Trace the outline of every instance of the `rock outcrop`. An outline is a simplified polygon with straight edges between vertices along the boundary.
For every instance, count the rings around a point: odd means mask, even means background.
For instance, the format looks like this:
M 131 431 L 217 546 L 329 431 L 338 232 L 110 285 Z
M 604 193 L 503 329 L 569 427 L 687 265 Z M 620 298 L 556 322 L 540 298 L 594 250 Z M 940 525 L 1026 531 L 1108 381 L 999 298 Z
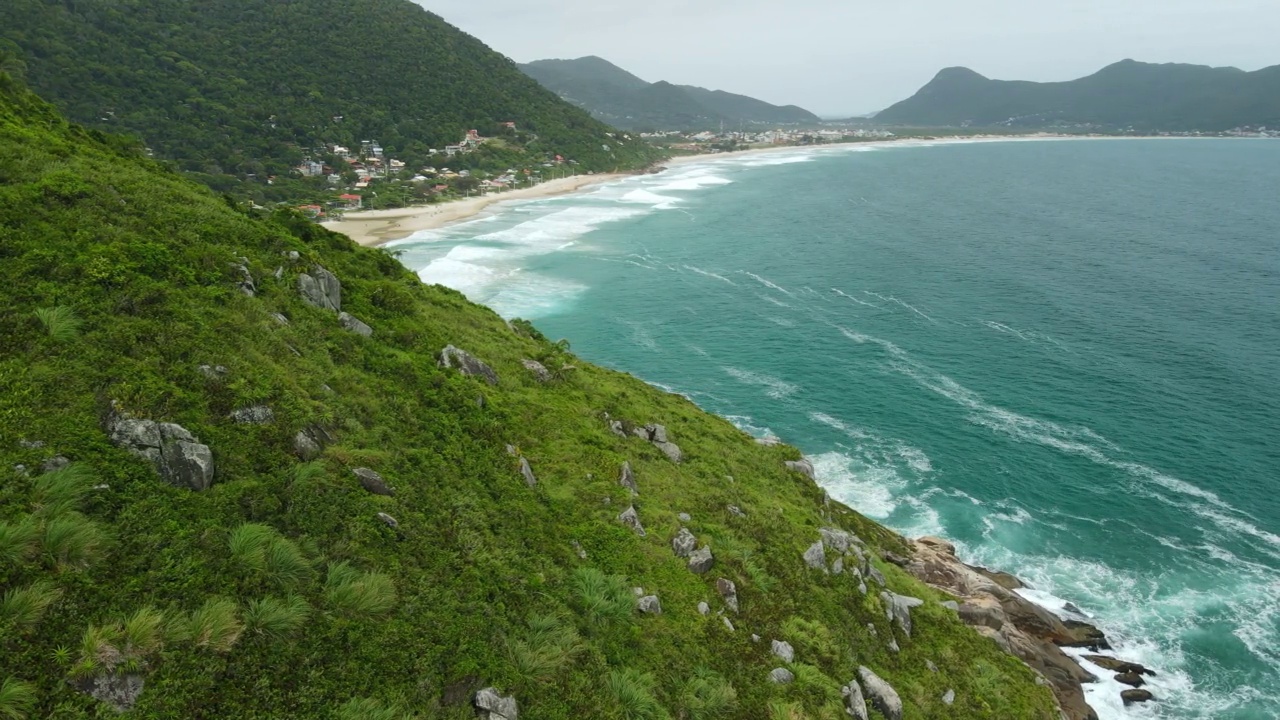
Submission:
M 144 688 L 144 679 L 141 674 L 129 673 L 106 672 L 81 679 L 67 681 L 79 691 L 107 705 L 117 712 L 126 712 L 134 707 Z
M 891 685 L 882 679 L 867 667 L 861 666 L 859 670 L 859 676 L 867 698 L 876 709 L 888 720 L 902 720 L 903 706 L 900 697 Z
M 334 438 L 331 433 L 319 424 L 312 424 L 298 431 L 294 436 L 293 445 L 294 454 L 304 461 L 310 461 L 319 456 L 325 447 L 334 442 Z
M 199 491 L 207 490 L 212 483 L 215 471 L 213 456 L 209 447 L 198 442 L 192 434 L 180 425 L 131 418 L 121 414 L 113 414 L 107 422 L 107 433 L 114 444 L 151 462 L 162 479 L 173 485 Z
M 634 506 L 630 506 L 625 510 L 619 514 L 618 519 L 621 523 L 630 528 L 638 535 L 642 537 L 646 536 L 646 532 L 643 527 Z
M 786 461 L 785 465 L 788 469 L 806 475 L 811 481 L 816 479 L 814 466 L 808 459 L 802 459 L 797 461 Z
M 670 441 L 665 426 L 657 424 L 650 424 L 645 426 L 633 428 L 633 433 L 637 436 L 652 443 L 658 448 L 674 463 L 680 463 L 683 459 L 683 451 L 675 443 Z
M 840 689 L 846 701 L 847 713 L 856 720 L 869 720 L 865 699 L 858 682 L 855 680 Z
M 473 700 L 473 704 L 480 720 L 518 720 L 518 706 L 514 696 L 503 696 L 496 688 L 488 687 L 477 692 Z
M 298 290 L 304 302 L 318 308 L 337 312 L 341 311 L 341 284 L 336 276 L 323 267 L 316 266 L 312 274 L 300 273 L 297 278 Z
M 640 613 L 659 615 L 662 614 L 662 610 L 659 598 L 655 595 L 647 595 L 637 599 L 637 608 Z
M 395 495 L 395 489 L 388 485 L 380 474 L 368 468 L 361 467 L 353 469 L 353 473 L 359 480 L 363 488 L 370 493 L 389 497 Z
M 365 337 L 371 337 L 373 334 L 373 329 L 367 324 L 346 312 L 340 312 L 338 319 L 340 326 L 349 331 Z
M 683 526 L 672 541 L 672 547 L 673 551 L 678 557 L 685 558 L 689 558 L 697 548 L 697 541 L 693 533 Z
M 912 597 L 899 595 L 890 591 L 881 591 L 880 597 L 886 608 L 886 614 L 891 621 L 896 621 L 909 638 L 912 630 L 911 609 L 924 604 L 923 600 Z
M 519 471 L 528 486 L 532 488 L 536 486 L 538 481 L 532 470 L 530 465 L 526 458 L 521 457 L 519 461 Z
M 234 410 L 230 416 L 232 420 L 238 424 L 252 424 L 259 425 L 271 423 L 274 419 L 274 413 L 271 408 L 265 405 L 255 405 L 249 407 L 241 408 Z
M 794 663 L 794 648 L 790 643 L 783 641 L 771 640 L 771 650 L 772 654 L 787 663 Z
M 709 547 L 704 545 L 689 556 L 688 563 L 688 569 L 692 572 L 699 575 L 704 574 L 709 571 L 714 564 L 714 558 Z
M 549 383 L 553 378 L 549 370 L 541 363 L 531 359 L 522 359 L 521 364 L 532 373 L 537 381 L 543 383 Z
M 789 670 L 785 668 L 774 668 L 769 674 L 769 678 L 770 682 L 783 685 L 792 683 L 794 680 L 794 674 Z
M 808 568 L 827 571 L 823 541 L 820 540 L 809 547 L 803 554 L 803 558 Z
M 716 581 L 716 588 L 724 601 L 727 608 L 731 611 L 735 613 L 739 612 L 739 603 L 735 583 L 725 578 L 718 578 Z
M 632 469 L 628 460 L 623 462 L 619 483 L 623 487 L 628 489 L 632 495 L 639 495 L 637 483 Z
M 441 352 L 439 366 L 443 368 L 455 368 L 464 375 L 478 377 L 491 385 L 497 385 L 499 381 L 497 373 L 488 365 L 471 354 L 452 345 L 448 345 Z
M 1130 689 L 1121 692 L 1121 698 L 1125 706 L 1137 703 L 1142 703 L 1154 700 L 1154 696 L 1150 691 L 1143 689 Z

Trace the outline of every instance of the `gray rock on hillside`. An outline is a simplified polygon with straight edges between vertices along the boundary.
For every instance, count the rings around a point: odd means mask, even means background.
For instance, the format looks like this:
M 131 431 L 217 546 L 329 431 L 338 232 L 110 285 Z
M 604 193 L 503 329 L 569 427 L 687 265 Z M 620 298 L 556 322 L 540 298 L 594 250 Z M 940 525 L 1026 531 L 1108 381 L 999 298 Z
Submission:
M 378 519 L 391 528 L 398 528 L 398 521 L 392 516 L 383 512 L 379 512 L 375 515 Z
M 923 605 L 925 601 L 912 597 L 899 595 L 890 591 L 881 591 L 880 597 L 885 606 L 888 619 L 897 622 L 902 628 L 906 635 L 910 637 L 912 628 L 911 609 Z
M 709 571 L 714 564 L 714 558 L 708 546 L 704 545 L 690 555 L 688 562 L 688 569 L 692 572 L 699 575 L 704 574 Z
M 650 424 L 642 427 L 633 428 L 633 434 L 653 444 L 660 450 L 674 463 L 680 463 L 683 459 L 683 453 L 680 447 L 670 440 L 667 430 L 662 424 Z
M 107 705 L 117 712 L 126 712 L 134 707 L 144 688 L 144 678 L 141 674 L 104 672 L 90 677 L 68 681 L 75 689 Z
M 549 370 L 539 362 L 531 359 L 522 359 L 521 364 L 534 375 L 535 379 L 542 383 L 547 383 L 552 380 L 552 376 Z
M 638 495 L 638 486 L 632 469 L 628 461 L 624 461 L 621 470 L 621 474 L 619 484 L 629 490 L 632 495 Z
M 491 385 L 497 385 L 499 381 L 497 373 L 488 365 L 471 354 L 452 345 L 448 345 L 441 352 L 439 366 L 445 368 L 456 368 L 464 375 L 478 377 Z
M 672 547 L 673 551 L 678 557 L 687 558 L 696 550 L 697 544 L 696 537 L 686 528 L 682 527 L 672 541 Z
M 794 680 L 794 674 L 789 670 L 785 668 L 774 668 L 769 674 L 769 680 L 773 683 L 783 685 L 792 683 Z
M 654 445 L 667 456 L 670 461 L 676 464 L 682 463 L 683 457 L 683 451 L 673 442 L 655 442 Z
M 248 262 L 246 258 L 240 258 L 241 262 L 234 262 L 229 264 L 240 276 L 240 280 L 237 284 L 238 288 L 248 297 L 254 297 L 256 293 L 256 287 L 252 275 L 247 266 Z
M 802 459 L 797 461 L 786 461 L 785 465 L 788 469 L 806 475 L 810 480 L 815 480 L 815 471 L 814 467 L 810 461 L 806 459 Z
M 346 312 L 340 312 L 338 319 L 339 324 L 345 329 L 349 331 L 365 337 L 371 337 L 373 334 L 373 330 L 370 326 Z
M 304 461 L 311 461 L 320 455 L 324 448 L 334 441 L 333 437 L 323 426 L 316 424 L 311 424 L 298 431 L 294 438 L 293 444 L 294 454 Z
M 537 479 L 533 472 L 529 463 L 526 458 L 522 457 L 520 459 L 519 470 L 527 485 L 531 488 L 537 486 Z
M 942 702 L 946 705 L 950 706 L 954 703 L 956 695 L 954 689 L 948 689 L 942 697 Z
M 826 564 L 824 548 L 822 541 L 817 541 L 803 553 L 803 558 L 807 566 L 812 569 L 822 570 L 826 573 Z
M 869 720 L 865 699 L 858 683 L 855 679 L 846 686 L 841 688 L 841 692 L 845 699 L 848 714 L 856 720 Z
M 771 640 L 771 653 L 788 664 L 794 662 L 794 649 L 792 645 L 785 641 Z
M 719 578 L 716 582 L 716 588 L 724 601 L 728 609 L 735 613 L 739 612 L 739 603 L 735 585 L 732 581 L 725 578 Z
M 361 467 L 353 469 L 353 473 L 359 480 L 363 488 L 373 494 L 391 497 L 395 495 L 395 490 L 389 485 L 385 481 L 380 474 L 368 468 Z
M 630 506 L 625 510 L 619 514 L 618 519 L 621 523 L 632 529 L 637 534 L 642 537 L 647 535 L 642 525 L 637 512 L 634 506 Z
M 112 443 L 151 462 L 163 480 L 173 485 L 199 491 L 207 490 L 212 482 L 215 470 L 212 454 L 209 446 L 199 443 L 193 435 L 184 428 L 176 424 L 129 418 L 121 415 L 113 415 L 108 422 L 107 431 Z
M 234 410 L 230 416 L 233 421 L 238 424 L 248 424 L 261 425 L 271 423 L 274 419 L 274 414 L 271 408 L 265 405 L 255 405 L 249 407 L 241 408 Z
M 480 720 L 518 720 L 518 705 L 513 696 L 502 696 L 496 688 L 488 687 L 477 692 L 473 700 L 473 704 Z
M 659 599 L 656 595 L 647 595 L 637 599 L 637 608 L 639 612 L 647 614 L 659 615 L 663 613 Z
M 859 666 L 859 674 L 863 688 L 867 697 L 875 708 L 889 720 L 901 720 L 903 713 L 902 701 L 896 691 L 886 682 L 865 666 Z
M 312 274 L 302 273 L 298 275 L 298 290 L 304 302 L 318 308 L 339 312 L 341 308 L 341 284 L 337 277 L 321 266 L 316 266 Z

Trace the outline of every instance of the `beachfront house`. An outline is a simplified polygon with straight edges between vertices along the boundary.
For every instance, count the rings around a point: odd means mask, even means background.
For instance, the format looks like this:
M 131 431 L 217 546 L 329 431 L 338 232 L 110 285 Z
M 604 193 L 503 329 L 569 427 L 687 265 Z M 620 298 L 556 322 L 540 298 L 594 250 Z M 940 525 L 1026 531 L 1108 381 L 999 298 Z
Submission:
M 339 196 L 339 199 L 342 203 L 345 210 L 358 210 L 362 208 L 362 196 L 354 194 L 344 194 Z

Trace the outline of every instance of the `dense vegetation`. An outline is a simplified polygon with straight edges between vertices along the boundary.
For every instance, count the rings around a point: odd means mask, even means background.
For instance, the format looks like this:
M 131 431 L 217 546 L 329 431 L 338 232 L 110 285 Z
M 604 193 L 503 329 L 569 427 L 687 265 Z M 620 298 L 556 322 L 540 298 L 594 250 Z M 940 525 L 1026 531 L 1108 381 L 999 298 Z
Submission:
M 0 53 L 10 53 L 10 71 L 24 71 L 27 83 L 73 120 L 91 127 L 140 137 L 156 154 L 220 190 L 244 192 L 260 200 L 306 196 L 307 187 L 290 187 L 282 181 L 305 156 L 321 159 L 315 149 L 332 144 L 358 149 L 362 140 L 375 140 L 412 171 L 442 160 L 428 153 L 459 142 L 470 128 L 485 136 L 504 136 L 519 153 L 492 159 L 494 168 L 516 167 L 560 155 L 576 161 L 581 172 L 637 168 L 654 160 L 654 151 L 642 142 L 610 137 L 611 129 L 541 88 L 510 61 L 408 0 L 306 0 L 287 2 L 268 0 L 149 0 L 145 2 L 10 0 L 0 4 Z M 270 175 L 282 178 L 281 186 L 265 184 Z M 516 133 L 506 132 L 504 122 L 516 122 Z
M 423 285 L 388 252 L 364 249 L 285 210 L 268 216 L 239 209 L 111 137 L 62 121 L 54 110 L 0 72 L 0 543 L 0 718 L 108 717 L 113 713 L 71 685 L 114 673 L 144 679 L 134 718 L 470 718 L 472 693 L 489 684 L 515 696 L 525 718 L 843 718 L 839 688 L 866 664 L 898 688 L 908 718 L 1054 718 L 1052 698 L 1026 667 L 960 623 L 936 593 L 874 556 L 892 589 L 926 599 L 909 638 L 888 621 L 876 591 L 861 595 L 852 576 L 810 570 L 800 557 L 825 526 L 844 527 L 878 548 L 903 550 L 899 537 L 826 498 L 812 480 L 783 466 L 795 449 L 762 446 L 727 422 L 629 376 L 584 363 L 522 321 L 510 324 L 445 287 Z M 213 486 L 200 493 L 163 482 L 149 462 L 113 444 L 103 427 L 121 414 L 179 424 L 212 450 Z M 306 305 L 298 294 L 299 275 L 320 265 L 341 278 L 341 308 L 373 326 L 372 338 L 343 330 L 333 312 Z M 605 417 L 665 424 L 686 458 L 675 465 L 652 443 L 612 434 Z M 711 573 L 696 575 L 671 551 L 679 515 L 716 556 Z M 438 365 L 439 352 L 452 343 L 490 363 L 500 376 L 495 385 Z M 327 440 L 318 458 L 299 461 L 294 434 L 309 426 Z M 720 618 L 719 577 L 735 582 L 741 608 Z M 395 494 L 367 493 L 352 470 L 376 469 Z M 632 586 L 660 596 L 662 615 L 638 614 Z M 648 532 L 640 537 L 616 518 L 633 501 Z M 264 424 L 236 422 L 233 412 L 258 405 L 273 410 Z M 789 665 L 770 655 L 770 639 L 789 640 L 797 654 Z M 524 357 L 542 361 L 553 375 L 542 383 L 522 365 Z M 639 496 L 618 485 L 624 460 L 634 469 Z M 774 685 L 766 677 L 778 665 L 792 669 L 795 683 Z M 530 462 L 536 486 L 521 478 L 520 457 Z M 243 293 L 246 270 L 257 288 Z
M 797 106 L 777 106 L 746 96 L 692 86 L 683 86 L 661 81 L 651 84 L 599 57 L 588 56 L 571 60 L 541 60 L 521 65 L 520 69 L 563 98 L 588 110 L 596 117 L 617 127 L 644 130 L 715 129 L 722 123 L 735 129 L 742 125 L 817 124 L 820 118 Z
M 1044 83 L 992 80 L 966 68 L 946 68 L 912 97 L 890 107 L 876 116 L 877 122 L 929 127 L 979 127 L 1001 125 L 1022 128 L 1065 128 L 1130 129 L 1141 132 L 1162 131 L 1221 131 L 1244 127 L 1280 127 L 1280 65 L 1248 73 L 1237 69 L 1177 64 L 1150 64 L 1127 60 L 1105 68 L 1091 76 L 1067 82 Z

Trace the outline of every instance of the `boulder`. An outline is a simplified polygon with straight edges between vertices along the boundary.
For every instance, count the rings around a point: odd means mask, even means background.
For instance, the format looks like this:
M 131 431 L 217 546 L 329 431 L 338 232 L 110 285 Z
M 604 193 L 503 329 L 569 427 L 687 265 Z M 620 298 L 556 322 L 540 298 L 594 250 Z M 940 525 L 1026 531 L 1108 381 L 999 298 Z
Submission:
M 802 459 L 797 461 L 786 461 L 785 465 L 789 470 L 800 473 L 806 476 L 811 480 L 816 480 L 814 465 L 807 459 Z
M 826 527 L 819 530 L 824 546 L 828 549 L 841 554 L 848 552 L 855 544 L 862 544 L 861 540 L 851 533 L 842 529 Z
M 392 516 L 383 512 L 377 512 L 377 518 L 385 524 L 394 529 L 398 527 L 398 521 Z
M 519 461 L 519 470 L 521 475 L 529 487 L 535 487 L 537 484 L 537 479 L 533 472 L 529 463 L 526 458 L 521 457 Z
M 522 359 L 521 364 L 532 373 L 537 381 L 543 383 L 547 383 L 552 380 L 552 376 L 549 370 L 543 364 L 531 359 Z
M 898 554 L 891 551 L 885 551 L 881 553 L 882 558 L 886 561 L 897 566 L 905 568 L 909 563 L 908 559 Z
M 931 672 L 935 673 L 939 672 L 937 665 L 931 660 L 926 660 L 925 662 L 926 666 Z
M 1155 672 L 1138 663 L 1127 662 L 1113 657 L 1098 655 L 1083 655 L 1084 659 L 1104 669 L 1119 673 L 1132 673 L 1155 676 Z
M 714 558 L 708 546 L 704 545 L 689 556 L 688 565 L 688 569 L 692 572 L 699 575 L 704 574 L 709 571 L 714 564 Z
M 845 699 L 848 714 L 857 720 L 869 720 L 866 702 L 858 682 L 856 680 L 841 688 L 841 692 Z
M 631 467 L 628 461 L 624 461 L 621 470 L 621 474 L 619 484 L 629 490 L 632 495 L 638 495 L 638 485 Z
M 690 557 L 696 549 L 697 545 L 696 537 L 686 528 L 682 527 L 672 541 L 673 552 L 679 557 L 684 558 Z
M 947 600 L 940 603 L 941 606 L 953 611 L 954 612 L 958 612 L 960 607 L 958 602 L 953 600 Z
M 642 525 L 637 512 L 634 506 L 630 506 L 619 515 L 618 520 L 623 524 L 635 531 L 639 536 L 644 537 L 646 533 Z
M 882 591 L 879 596 L 886 607 L 886 612 L 889 619 L 898 623 L 908 637 L 911 635 L 912 625 L 910 610 L 924 604 L 923 600 L 912 597 L 899 595 L 890 591 Z
M 949 706 L 953 704 L 955 700 L 955 692 L 953 689 L 949 689 L 942 695 L 942 701 L 944 704 Z
M 662 614 L 662 610 L 659 599 L 656 595 L 647 595 L 637 599 L 637 608 L 641 613 L 658 615 Z
M 214 462 L 210 448 L 197 442 L 195 437 L 183 427 L 172 423 L 159 423 L 149 420 L 134 419 L 114 413 L 108 420 L 107 431 L 112 443 L 151 462 L 163 480 L 173 485 L 199 491 L 206 490 L 211 485 L 215 470 Z
M 477 692 L 473 701 L 479 720 L 518 720 L 518 708 L 516 700 L 511 696 L 502 696 L 496 688 L 488 687 Z
M 237 286 L 243 293 L 249 297 L 254 297 L 256 293 L 256 287 L 252 275 L 247 266 L 247 260 L 241 263 L 231 263 L 231 267 L 235 270 L 239 278 Z
M 1143 689 L 1129 689 L 1121 692 L 1121 697 L 1124 704 L 1126 706 L 1136 703 L 1142 703 L 1154 700 L 1154 696 L 1150 691 Z
M 785 641 L 773 640 L 771 643 L 771 650 L 772 654 L 787 663 L 794 663 L 794 649 L 792 645 Z
M 340 326 L 349 331 L 365 337 L 371 337 L 373 334 L 373 330 L 370 326 L 346 312 L 340 312 L 338 319 Z
M 739 612 L 739 603 L 735 585 L 732 581 L 725 578 L 718 578 L 715 584 L 718 591 L 729 610 L 736 613 Z
M 609 423 L 609 428 L 612 433 L 621 437 L 626 437 L 626 432 L 622 422 L 615 420 L 611 420 Z
M 1128 672 L 1126 673 L 1117 673 L 1112 677 L 1116 682 L 1138 688 L 1146 684 L 1145 680 L 1141 674 L 1134 672 Z
M 691 522 L 692 519 L 690 514 L 683 512 L 677 514 L 677 518 L 683 523 Z
M 312 460 L 319 456 L 325 447 L 333 442 L 334 438 L 323 426 L 316 424 L 311 424 L 298 431 L 294 437 L 293 446 L 295 455 L 304 461 Z
M 704 615 L 708 615 L 710 611 L 710 607 L 708 603 L 704 601 L 698 603 L 697 607 L 699 614 Z
M 664 441 L 659 442 L 655 440 L 654 445 L 666 455 L 671 462 L 678 464 L 682 462 L 683 458 L 683 452 L 675 443 Z
M 298 290 L 304 302 L 318 308 L 337 312 L 341 310 L 341 284 L 336 276 L 323 267 L 316 266 L 312 274 L 302 273 L 298 274 Z
M 141 674 L 127 673 L 105 672 L 85 678 L 68 681 L 75 689 L 107 705 L 117 712 L 126 712 L 134 707 L 144 688 L 144 678 Z
M 669 441 L 666 428 L 662 425 L 656 424 L 651 424 L 644 427 L 651 441 L 655 443 L 665 443 Z
M 862 686 L 868 699 L 875 708 L 888 720 L 902 720 L 903 708 L 902 702 L 897 693 L 890 685 L 865 666 L 860 666 L 858 671 Z
M 794 674 L 786 668 L 774 668 L 769 674 L 769 680 L 773 683 L 783 685 L 792 683 L 794 680 Z
M 883 574 L 874 565 L 868 565 L 867 568 L 866 575 L 872 580 L 877 583 L 882 587 L 886 587 L 888 583 Z
M 492 368 L 469 353 L 449 344 L 441 351 L 439 366 L 445 368 L 456 368 L 464 375 L 478 377 L 491 385 L 497 385 L 499 381 L 498 375 Z
M 71 461 L 66 457 L 61 455 L 57 455 L 44 461 L 41 466 L 41 471 L 45 473 L 54 472 L 70 465 Z
M 274 419 L 274 414 L 271 408 L 261 404 L 248 407 L 236 409 L 230 415 L 231 419 L 238 424 L 248 424 L 261 425 L 271 423 Z
M 288 318 L 284 315 L 280 313 L 271 313 L 270 316 L 278 325 L 287 327 L 291 324 Z
M 359 479 L 360 483 L 365 490 L 373 494 L 390 497 L 395 495 L 395 490 L 387 484 L 380 474 L 368 468 L 361 467 L 353 470 L 353 474 Z
M 807 566 L 812 569 L 816 569 L 826 571 L 826 566 L 825 555 L 822 541 L 818 540 L 803 553 L 803 558 Z
M 730 632 L 734 632 L 736 631 L 734 626 L 730 619 L 722 616 L 721 619 L 726 628 Z

